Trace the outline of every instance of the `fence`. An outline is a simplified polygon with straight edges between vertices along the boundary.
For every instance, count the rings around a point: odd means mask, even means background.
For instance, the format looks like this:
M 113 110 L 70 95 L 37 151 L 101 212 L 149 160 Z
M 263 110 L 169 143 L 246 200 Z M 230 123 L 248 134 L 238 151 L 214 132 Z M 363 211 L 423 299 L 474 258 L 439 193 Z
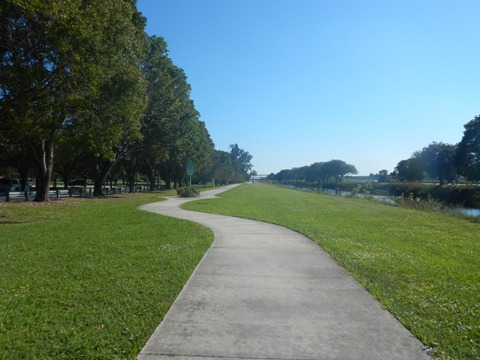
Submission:
M 54 198 L 58 199 L 68 197 L 93 197 L 93 189 L 89 188 L 71 188 L 69 189 L 57 189 L 49 191 L 49 198 Z M 35 199 L 36 192 L 27 190 L 28 191 L 17 191 L 12 192 L 8 191 L 0 194 L 0 202 L 3 201 L 7 202 L 14 201 L 29 201 Z M 110 188 L 106 187 L 102 188 L 103 194 L 106 195 L 125 194 L 130 192 L 128 187 L 112 187 Z M 136 186 L 135 189 L 136 192 L 142 192 L 149 191 L 149 187 L 145 186 Z

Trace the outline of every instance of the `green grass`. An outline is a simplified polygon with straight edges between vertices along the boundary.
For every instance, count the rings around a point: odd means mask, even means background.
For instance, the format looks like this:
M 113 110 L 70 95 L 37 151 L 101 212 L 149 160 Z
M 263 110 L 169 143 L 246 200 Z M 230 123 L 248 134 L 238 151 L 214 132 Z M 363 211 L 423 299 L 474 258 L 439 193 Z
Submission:
M 134 359 L 170 307 L 213 239 L 211 231 L 199 225 L 138 210 L 138 205 L 160 200 L 160 196 L 146 193 L 109 200 L 68 200 L 60 205 L 34 206 L 0 205 L 0 359 Z
M 304 234 L 322 246 L 340 264 L 349 272 L 405 326 L 427 346 L 432 348 L 434 356 L 444 359 L 480 359 L 480 222 L 452 215 L 391 206 L 371 200 L 338 197 L 290 190 L 271 185 L 252 184 L 241 186 L 220 195 L 222 199 L 200 200 L 184 205 L 188 209 L 218 213 L 260 220 L 285 226 Z

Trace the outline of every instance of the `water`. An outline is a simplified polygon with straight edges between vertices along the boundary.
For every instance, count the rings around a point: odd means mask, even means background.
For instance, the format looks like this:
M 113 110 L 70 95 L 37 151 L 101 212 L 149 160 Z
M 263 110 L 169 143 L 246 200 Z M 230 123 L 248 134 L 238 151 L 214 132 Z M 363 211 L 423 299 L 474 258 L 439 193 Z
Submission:
M 469 217 L 480 218 L 480 209 L 468 208 L 463 208 L 460 207 L 456 208 L 450 208 L 446 210 L 448 211 L 461 214 Z M 368 195 L 368 197 L 380 201 L 387 203 L 391 205 L 396 205 L 395 200 L 391 196 L 383 195 Z M 352 192 L 332 189 L 321 189 L 322 192 L 330 195 L 341 196 L 352 196 Z M 289 185 L 289 188 L 294 189 L 298 189 L 306 191 L 311 190 L 319 191 L 317 189 L 309 189 L 300 187 L 296 187 L 292 185 Z M 360 193 L 355 196 L 359 197 L 364 198 L 367 196 L 366 195 Z
M 480 218 L 480 209 L 464 208 L 455 208 L 457 209 L 452 209 L 453 212 L 459 213 L 463 215 L 471 217 Z

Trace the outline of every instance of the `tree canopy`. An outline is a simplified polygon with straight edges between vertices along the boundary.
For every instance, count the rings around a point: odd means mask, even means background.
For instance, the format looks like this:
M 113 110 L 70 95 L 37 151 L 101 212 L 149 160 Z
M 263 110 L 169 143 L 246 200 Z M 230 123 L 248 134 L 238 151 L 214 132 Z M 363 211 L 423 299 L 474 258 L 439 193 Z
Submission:
M 26 144 L 32 157 L 38 182 L 37 200 L 46 200 L 46 193 L 53 166 L 53 157 L 54 147 L 69 112 L 81 96 L 84 89 L 82 78 L 84 68 L 82 60 L 79 36 L 85 33 L 80 27 L 84 23 L 78 21 L 79 12 L 75 1 L 65 1 L 61 4 L 55 1 L 4 1 L 0 6 L 0 109 L 2 140 L 2 147 L 8 150 L 12 144 Z
M 236 164 L 237 170 L 243 175 L 243 180 L 246 180 L 250 177 L 249 172 L 251 171 L 252 167 L 251 161 L 252 157 L 248 152 L 238 146 L 238 144 L 231 144 L 230 147 L 230 153 Z
M 458 168 L 459 173 L 468 179 L 474 181 L 480 181 L 480 116 L 476 116 L 474 119 L 465 124 L 465 129 L 463 137 L 457 148 L 457 151 L 455 155 L 456 164 Z
M 433 142 L 421 150 L 414 152 L 409 159 L 402 160 L 398 163 L 392 176 L 401 181 L 421 181 L 425 179 L 429 181 L 438 181 L 441 186 L 447 182 L 452 182 L 463 178 L 467 181 L 480 181 L 480 115 L 476 117 L 464 125 L 465 130 L 462 139 L 459 144 L 453 145 L 440 142 Z
M 224 184 L 242 182 L 248 180 L 251 174 L 249 172 L 252 167 L 251 161 L 252 157 L 248 152 L 238 146 L 238 144 L 232 144 L 230 147 L 230 152 L 218 150 L 214 151 L 209 169 L 204 172 L 204 177 L 214 179 L 217 184 Z
M 80 2 L 72 0 L 57 1 L 51 0 L 40 0 L 19 1 L 5 0 L 0 6 L 0 114 L 2 118 L 3 148 L 8 148 L 8 142 L 27 144 L 33 160 L 37 185 L 36 201 L 48 201 L 48 189 L 53 169 L 55 149 L 66 128 L 74 128 L 78 136 L 83 136 L 85 146 L 95 158 L 113 162 L 119 148 L 125 149 L 125 142 L 137 136 L 145 98 L 140 67 L 144 46 L 144 20 L 136 9 L 134 2 L 127 0 L 103 0 Z
M 433 142 L 428 146 L 413 154 L 413 158 L 419 164 L 415 164 L 417 168 L 412 172 L 418 173 L 411 176 L 414 180 L 422 180 L 425 175 L 432 179 L 437 179 L 443 185 L 445 181 L 453 181 L 456 175 L 456 170 L 454 162 L 454 158 L 456 147 L 448 144 Z
M 327 183 L 331 181 L 337 182 L 341 182 L 346 174 L 356 174 L 358 173 L 354 165 L 348 164 L 341 160 L 331 160 L 327 162 L 318 162 L 314 163 L 309 166 L 305 166 L 288 170 L 282 170 L 278 173 L 268 177 L 281 182 L 301 181 L 305 181 L 313 183 Z
M 184 71 L 175 65 L 168 56 L 167 44 L 163 38 L 144 34 L 145 21 L 132 0 L 92 0 L 80 2 L 73 0 L 6 0 L 0 4 L 0 152 L 0 166 L 14 168 L 25 182 L 28 176 L 36 177 L 37 201 L 48 201 L 48 192 L 52 173 L 60 174 L 66 185 L 71 177 L 92 178 L 95 182 L 94 195 L 102 195 L 102 188 L 107 178 L 118 172 L 121 165 L 132 189 L 137 172 L 142 171 L 148 178 L 152 190 L 155 186 L 155 181 L 161 177 L 169 187 L 179 185 L 185 180 L 185 163 L 194 162 L 199 173 L 207 174 L 215 158 L 213 142 L 190 97 L 191 88 Z M 248 168 L 248 162 L 239 162 Z

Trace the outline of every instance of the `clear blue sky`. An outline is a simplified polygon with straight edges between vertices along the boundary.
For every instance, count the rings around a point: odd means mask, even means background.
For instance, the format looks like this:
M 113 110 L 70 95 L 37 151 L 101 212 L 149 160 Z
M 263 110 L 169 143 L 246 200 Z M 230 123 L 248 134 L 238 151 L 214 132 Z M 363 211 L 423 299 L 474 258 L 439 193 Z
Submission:
M 192 88 L 192 97 L 217 149 L 228 151 L 230 144 L 236 143 L 253 156 L 252 162 L 259 175 L 333 159 L 340 159 L 356 166 L 361 176 L 384 170 L 393 171 L 396 164 L 434 141 L 455 144 L 462 139 L 465 124 L 480 113 L 480 27 L 478 23 L 480 0 L 381 0 L 138 0 L 138 8 L 147 19 L 147 34 L 165 37 L 174 63 L 185 70 Z

